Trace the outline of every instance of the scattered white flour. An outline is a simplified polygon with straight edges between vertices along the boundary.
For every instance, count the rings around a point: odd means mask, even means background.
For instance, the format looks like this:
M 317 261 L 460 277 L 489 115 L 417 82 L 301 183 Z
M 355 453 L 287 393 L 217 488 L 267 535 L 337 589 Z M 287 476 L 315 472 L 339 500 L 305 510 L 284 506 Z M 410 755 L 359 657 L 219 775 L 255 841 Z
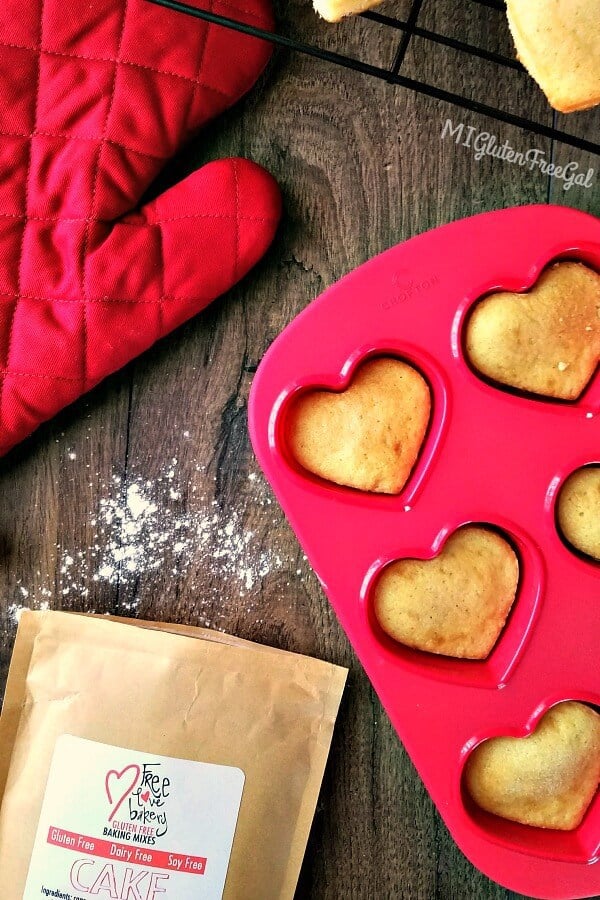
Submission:
M 22 611 L 31 607 L 29 607 L 14 603 L 8 605 L 7 611 L 9 620 L 16 625 L 19 621 Z M 41 610 L 45 610 L 49 609 L 49 601 L 44 601 L 36 605 L 36 609 Z
M 38 609 L 48 608 L 52 597 L 62 597 L 69 608 L 89 609 L 89 596 L 98 582 L 119 586 L 119 613 L 134 614 L 139 606 L 138 593 L 151 594 L 153 580 L 158 582 L 166 571 L 171 579 L 186 579 L 186 593 L 198 581 L 198 593 L 195 611 L 201 624 L 217 627 L 226 616 L 220 605 L 221 598 L 228 593 L 223 584 L 234 585 L 235 596 L 246 598 L 245 612 L 260 611 L 263 580 L 283 569 L 290 579 L 301 575 L 297 560 L 277 546 L 276 529 L 263 528 L 267 514 L 271 525 L 280 525 L 282 513 L 268 508 L 274 503 L 269 487 L 257 472 L 249 473 L 245 509 L 253 512 L 253 520 L 261 525 L 261 535 L 245 525 L 239 512 L 222 510 L 217 501 L 200 494 L 202 488 L 183 478 L 177 458 L 171 458 L 158 476 L 151 480 L 132 470 L 126 481 L 115 473 L 107 484 L 100 484 L 101 496 L 96 509 L 90 512 L 89 521 L 93 529 L 91 545 L 80 548 L 57 546 L 57 571 L 40 578 L 35 589 L 17 582 L 19 601 L 8 606 L 9 623 L 15 624 L 24 605 Z M 207 479 L 204 466 L 196 465 L 201 481 Z M 264 531 L 272 533 L 265 541 Z M 68 459 L 76 456 L 68 452 Z

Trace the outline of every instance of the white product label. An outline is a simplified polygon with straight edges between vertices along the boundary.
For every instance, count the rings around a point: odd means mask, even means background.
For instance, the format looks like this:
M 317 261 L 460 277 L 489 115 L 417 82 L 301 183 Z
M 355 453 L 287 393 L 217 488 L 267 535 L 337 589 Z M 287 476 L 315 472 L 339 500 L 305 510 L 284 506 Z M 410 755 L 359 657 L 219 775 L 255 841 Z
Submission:
M 164 757 L 117 748 L 64 734 L 56 743 L 23 899 L 54 898 L 68 900 L 221 900 L 244 784 L 244 773 L 238 768 Z

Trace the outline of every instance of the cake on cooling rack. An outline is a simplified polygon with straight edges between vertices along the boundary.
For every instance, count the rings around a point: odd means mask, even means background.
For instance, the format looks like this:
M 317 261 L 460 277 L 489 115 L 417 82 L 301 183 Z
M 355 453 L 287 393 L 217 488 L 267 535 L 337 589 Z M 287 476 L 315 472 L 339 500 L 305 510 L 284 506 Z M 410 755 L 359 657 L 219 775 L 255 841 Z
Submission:
M 600 103 L 600 0 L 506 0 L 509 24 L 520 60 L 543 90 L 552 106 L 560 112 L 569 112 L 590 108 Z

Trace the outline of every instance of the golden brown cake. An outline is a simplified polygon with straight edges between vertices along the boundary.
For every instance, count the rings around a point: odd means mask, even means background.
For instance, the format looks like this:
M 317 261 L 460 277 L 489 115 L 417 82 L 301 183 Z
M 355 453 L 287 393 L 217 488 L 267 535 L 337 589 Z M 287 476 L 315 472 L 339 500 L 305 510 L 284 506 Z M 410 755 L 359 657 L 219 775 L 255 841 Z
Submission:
M 465 782 L 470 795 L 480 807 L 499 816 L 528 825 L 557 830 L 572 830 L 579 825 L 597 790 L 600 780 L 600 716 L 591 708 L 575 701 L 567 701 L 554 706 L 545 714 L 532 734 L 522 738 L 500 737 L 488 740 L 476 747 L 469 757 L 465 771 Z
M 347 16 L 358 14 L 378 5 L 383 0 L 313 0 L 313 4 L 315 9 L 320 16 L 329 22 L 334 23 Z
M 543 90 L 552 106 L 559 111 L 568 112 L 588 108 L 600 103 L 600 0 L 507 0 L 507 11 L 509 24 L 520 60 Z
M 364 362 L 357 370 L 348 388 L 340 393 L 322 390 L 305 391 L 292 402 L 287 419 L 288 440 L 292 455 L 307 470 L 327 480 L 364 491 L 396 494 L 402 490 L 413 468 L 423 441 L 429 420 L 431 404 L 429 387 L 421 375 L 412 366 L 394 358 L 375 358 Z
M 575 262 L 562 262 L 553 265 L 542 273 L 537 283 L 526 293 L 499 292 L 486 297 L 476 305 L 468 321 L 466 331 L 466 353 L 474 367 L 486 376 L 498 382 L 536 394 L 562 399 L 575 400 L 583 391 L 593 374 L 600 358 L 600 275 L 585 265 Z
M 515 597 L 519 574 L 518 560 L 510 544 L 495 532 L 478 526 L 465 526 L 451 535 L 439 555 L 430 560 L 405 559 L 396 561 L 384 568 L 374 587 L 374 613 L 383 630 L 397 641 L 417 649 L 459 658 L 484 659 L 489 655 L 501 632 Z
M 567 479 L 558 497 L 557 508 L 558 523 L 562 534 L 573 547 L 600 561 L 600 466 L 589 466 L 577 470 Z

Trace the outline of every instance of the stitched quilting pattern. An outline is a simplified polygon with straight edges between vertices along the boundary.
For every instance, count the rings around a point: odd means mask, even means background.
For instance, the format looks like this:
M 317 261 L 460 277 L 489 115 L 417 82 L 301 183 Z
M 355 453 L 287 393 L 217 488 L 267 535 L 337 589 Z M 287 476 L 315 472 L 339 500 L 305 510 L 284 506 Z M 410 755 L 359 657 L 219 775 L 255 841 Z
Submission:
M 198 21 L 193 22 L 141 0 L 100 0 L 78 6 L 76 14 L 66 14 L 64 0 L 4 0 L 0 10 L 0 452 L 4 453 L 46 419 L 221 294 L 248 271 L 270 244 L 279 215 L 279 194 L 270 176 L 246 160 L 224 160 L 209 164 L 143 208 L 137 208 L 141 197 L 162 166 L 193 133 L 246 92 L 265 66 L 269 53 L 267 43 Z M 267 0 L 203 0 L 213 10 L 265 27 L 273 26 Z

